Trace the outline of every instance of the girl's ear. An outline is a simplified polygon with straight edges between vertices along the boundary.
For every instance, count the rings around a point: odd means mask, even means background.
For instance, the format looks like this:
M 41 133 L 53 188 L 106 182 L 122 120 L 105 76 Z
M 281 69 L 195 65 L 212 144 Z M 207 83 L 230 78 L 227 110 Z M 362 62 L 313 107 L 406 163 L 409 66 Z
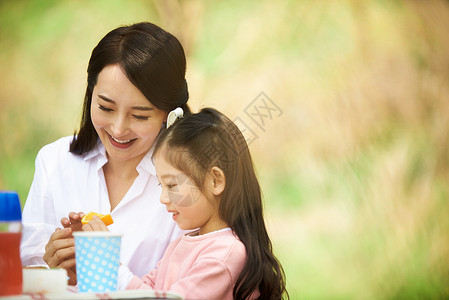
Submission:
M 216 197 L 222 194 L 224 190 L 226 182 L 224 172 L 219 167 L 213 166 L 210 172 L 211 176 L 211 178 L 213 181 L 213 193 Z

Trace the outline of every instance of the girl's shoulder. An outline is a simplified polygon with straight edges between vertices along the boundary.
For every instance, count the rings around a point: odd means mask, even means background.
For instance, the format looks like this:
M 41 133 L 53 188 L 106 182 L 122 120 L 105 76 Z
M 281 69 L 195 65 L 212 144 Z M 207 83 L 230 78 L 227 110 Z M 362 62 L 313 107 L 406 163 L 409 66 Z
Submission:
M 229 229 L 230 230 L 219 231 L 199 236 L 183 236 L 182 240 L 188 243 L 193 243 L 197 244 L 198 249 L 203 255 L 211 254 L 214 258 L 222 261 L 231 260 L 237 258 L 246 258 L 246 249 L 244 245 L 238 238 L 233 231 Z
M 225 255 L 224 259 L 228 260 L 232 260 L 237 259 L 237 258 L 242 259 L 246 258 L 246 248 L 244 244 L 240 240 L 235 233 L 231 230 L 228 231 L 223 233 L 222 237 L 219 242 L 221 244 L 226 248 L 228 249 L 227 253 L 224 253 Z

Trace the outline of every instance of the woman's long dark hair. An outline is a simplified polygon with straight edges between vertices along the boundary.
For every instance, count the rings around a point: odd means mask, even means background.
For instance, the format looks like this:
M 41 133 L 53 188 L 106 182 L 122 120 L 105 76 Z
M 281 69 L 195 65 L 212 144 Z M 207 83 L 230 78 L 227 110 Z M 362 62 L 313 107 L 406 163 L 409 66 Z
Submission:
M 246 247 L 247 255 L 247 260 L 233 290 L 234 299 L 245 299 L 249 298 L 259 291 L 259 299 L 281 299 L 288 296 L 286 289 L 285 275 L 282 267 L 272 251 L 272 245 L 266 229 L 263 217 L 263 209 L 260 185 L 256 176 L 248 146 L 241 132 L 233 122 L 217 110 L 209 108 L 204 108 L 200 112 L 178 120 L 168 129 L 161 133 L 155 146 L 154 155 L 163 148 L 164 157 L 177 168 L 193 179 L 196 185 L 201 188 L 203 186 L 204 176 L 214 165 L 224 170 L 226 184 L 219 206 L 220 217 L 226 222 Z
M 97 143 L 98 135 L 93 126 L 90 111 L 93 89 L 97 82 L 99 73 L 107 66 L 113 64 L 119 64 L 128 78 L 153 105 L 162 110 L 170 111 L 179 106 L 183 108 L 185 112 L 190 112 L 187 103 L 189 97 L 187 83 L 185 78 L 186 68 L 186 60 L 184 50 L 177 38 L 152 23 L 143 22 L 117 28 L 106 34 L 93 50 L 89 61 L 88 70 L 87 87 L 84 99 L 82 117 L 79 132 L 75 134 L 70 147 L 70 152 L 80 155 L 90 151 Z

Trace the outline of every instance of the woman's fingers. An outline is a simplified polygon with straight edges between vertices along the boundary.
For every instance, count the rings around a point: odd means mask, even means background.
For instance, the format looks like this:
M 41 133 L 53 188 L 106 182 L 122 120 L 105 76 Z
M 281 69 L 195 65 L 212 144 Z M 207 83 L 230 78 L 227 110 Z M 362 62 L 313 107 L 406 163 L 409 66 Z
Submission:
M 70 221 L 73 222 L 79 221 L 81 219 L 79 215 L 79 213 L 71 212 L 70 211 L 68 218 L 69 216 Z
M 61 223 L 64 228 L 71 228 L 73 232 L 74 231 L 78 231 L 82 230 L 82 225 L 81 220 L 82 218 L 85 214 L 82 212 L 77 212 L 79 213 L 74 212 L 70 212 L 67 219 L 66 217 L 65 217 L 61 219 Z
M 72 267 L 75 263 L 75 247 L 71 246 L 66 248 L 62 248 L 56 251 L 53 257 L 52 263 L 57 267 L 66 268 Z
M 68 218 L 64 217 L 61 220 L 61 225 L 65 228 L 70 228 L 70 220 Z
M 45 247 L 45 252 L 43 258 L 46 263 L 51 267 L 57 267 L 63 260 L 72 255 L 74 255 L 74 240 L 71 236 L 71 229 L 67 228 L 61 229 L 57 228 L 55 232 L 51 236 L 48 243 Z
M 85 225 L 83 225 L 82 230 L 85 231 L 109 231 L 107 227 L 103 222 L 98 216 L 93 216 L 92 220 L 91 220 Z
M 61 220 L 61 225 L 65 228 L 72 228 L 78 224 L 79 224 L 82 217 L 80 214 L 85 215 L 82 213 L 69 212 L 68 219 L 67 217 L 63 217 Z
M 45 262 L 52 268 L 56 267 L 63 263 L 66 259 L 69 259 L 74 256 L 75 252 L 75 248 L 76 247 L 72 246 L 65 247 L 65 245 L 70 245 L 70 241 L 67 241 L 67 243 L 64 243 L 64 248 L 55 249 L 54 253 L 52 248 L 53 255 L 48 254 L 51 252 L 46 252 L 43 257 Z M 57 243 L 61 245 L 63 244 L 61 243 Z
M 65 269 L 67 270 L 67 274 L 69 278 L 68 280 L 68 284 L 71 285 L 75 285 L 77 284 L 76 271 L 76 267 L 72 267 L 72 268 Z
M 85 215 L 83 212 L 77 212 L 79 213 L 71 212 L 69 214 L 69 218 L 72 223 L 75 222 L 81 222 L 82 217 Z
M 68 257 L 64 260 L 57 266 L 58 268 L 71 269 L 75 267 L 76 266 L 76 262 L 74 254 L 74 247 L 73 250 L 73 256 L 70 256 Z
M 45 247 L 45 251 L 52 255 L 53 255 L 56 250 L 60 249 L 56 247 L 60 245 L 59 241 L 71 238 L 71 232 L 72 232 L 70 228 L 63 228 L 65 229 L 56 228 L 55 232 L 51 235 L 49 240 L 46 246 Z

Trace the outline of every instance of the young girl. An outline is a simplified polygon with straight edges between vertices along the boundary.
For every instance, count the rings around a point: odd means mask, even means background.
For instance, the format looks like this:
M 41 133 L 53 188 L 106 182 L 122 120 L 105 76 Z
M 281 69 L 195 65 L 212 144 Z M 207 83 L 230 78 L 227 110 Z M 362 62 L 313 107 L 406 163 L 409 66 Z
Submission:
M 285 276 L 281 265 L 273 254 L 272 249 L 263 218 L 261 192 L 254 170 L 249 150 L 243 135 L 232 121 L 215 109 L 206 108 L 197 113 L 179 119 L 158 138 L 153 155 L 157 176 L 162 186 L 161 201 L 181 229 L 194 231 L 179 238 L 170 244 L 166 252 L 156 268 L 141 278 L 133 276 L 123 264 L 119 270 L 119 282 L 127 281 L 127 289 L 151 288 L 159 290 L 172 290 L 178 292 L 187 299 L 278 299 L 288 296 L 285 286 Z M 100 219 L 96 218 L 82 228 L 85 230 L 106 230 Z

